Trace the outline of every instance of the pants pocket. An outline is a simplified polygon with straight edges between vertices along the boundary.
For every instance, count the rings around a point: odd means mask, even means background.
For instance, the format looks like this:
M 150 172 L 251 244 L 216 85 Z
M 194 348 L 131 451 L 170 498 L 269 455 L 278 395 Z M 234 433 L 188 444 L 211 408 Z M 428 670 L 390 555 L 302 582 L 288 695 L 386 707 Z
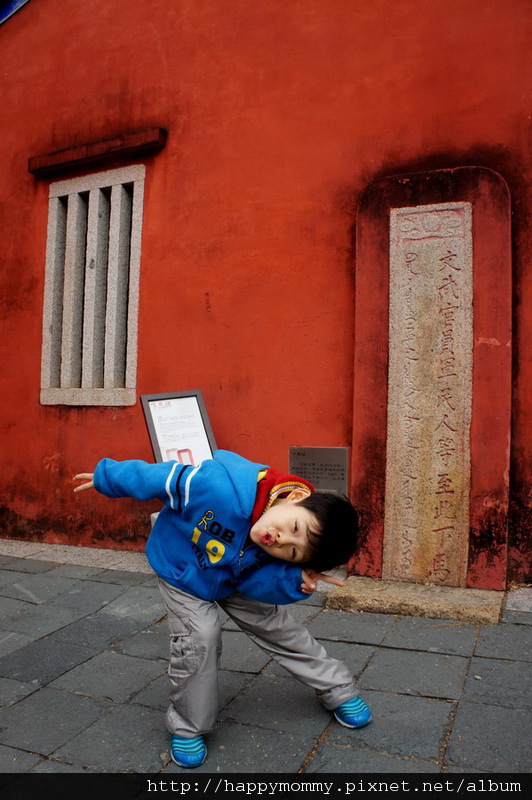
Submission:
M 198 657 L 192 636 L 188 634 L 181 634 L 171 637 L 170 646 L 170 660 L 168 670 L 169 676 L 174 680 L 181 682 L 197 672 L 198 666 Z

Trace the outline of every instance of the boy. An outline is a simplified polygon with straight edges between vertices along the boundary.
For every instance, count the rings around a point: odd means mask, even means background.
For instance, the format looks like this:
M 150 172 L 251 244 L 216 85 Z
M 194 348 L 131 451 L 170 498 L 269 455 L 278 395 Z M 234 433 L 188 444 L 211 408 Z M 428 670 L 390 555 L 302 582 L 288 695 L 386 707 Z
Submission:
M 218 662 L 221 650 L 221 632 L 217 604 L 267 653 L 303 683 L 314 688 L 325 708 L 333 711 L 338 722 L 350 728 L 362 727 L 371 721 L 371 712 L 359 695 L 347 666 L 329 657 L 321 645 L 281 605 L 301 600 L 314 591 L 318 579 L 342 586 L 342 582 L 320 573 L 348 561 L 356 547 L 357 515 L 348 500 L 332 494 L 317 494 L 307 481 L 252 462 L 228 451 L 216 451 L 213 458 L 196 467 L 173 462 L 150 464 L 140 461 L 101 460 L 93 473 L 80 473 L 73 479 L 83 481 L 74 491 L 94 488 L 109 497 L 126 496 L 141 500 L 158 499 L 164 503 L 148 540 L 145 554 L 159 578 L 159 585 L 166 606 L 171 639 L 169 673 L 172 686 L 166 720 L 171 736 L 171 758 L 181 767 L 198 767 L 207 755 L 203 734 L 213 729 L 218 710 L 217 687 Z

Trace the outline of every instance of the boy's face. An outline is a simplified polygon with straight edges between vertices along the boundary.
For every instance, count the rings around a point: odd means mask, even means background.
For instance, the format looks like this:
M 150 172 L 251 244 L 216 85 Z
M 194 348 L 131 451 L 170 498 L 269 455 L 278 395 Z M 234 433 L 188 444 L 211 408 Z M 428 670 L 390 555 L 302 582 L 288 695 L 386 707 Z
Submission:
M 302 563 L 308 560 L 309 551 L 308 540 L 309 532 L 317 532 L 319 528 L 317 519 L 313 513 L 297 504 L 305 495 L 305 491 L 297 489 L 287 497 L 276 502 L 266 511 L 262 515 L 252 527 L 250 531 L 250 537 L 252 541 L 270 555 L 276 558 L 297 563 Z

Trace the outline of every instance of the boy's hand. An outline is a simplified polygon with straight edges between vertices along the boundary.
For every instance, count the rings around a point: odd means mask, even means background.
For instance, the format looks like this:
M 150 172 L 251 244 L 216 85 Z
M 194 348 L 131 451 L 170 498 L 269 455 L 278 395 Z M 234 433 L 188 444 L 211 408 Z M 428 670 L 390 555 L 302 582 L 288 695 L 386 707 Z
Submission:
M 317 572 L 309 568 L 302 570 L 303 583 L 301 585 L 302 592 L 306 594 L 313 594 L 311 593 L 317 589 L 317 581 L 319 580 L 339 586 L 343 586 L 345 582 L 344 581 L 322 573 Z
M 94 488 L 93 473 L 81 473 L 74 476 L 72 480 L 82 480 L 86 482 L 74 488 L 74 492 L 77 492 L 85 490 Z

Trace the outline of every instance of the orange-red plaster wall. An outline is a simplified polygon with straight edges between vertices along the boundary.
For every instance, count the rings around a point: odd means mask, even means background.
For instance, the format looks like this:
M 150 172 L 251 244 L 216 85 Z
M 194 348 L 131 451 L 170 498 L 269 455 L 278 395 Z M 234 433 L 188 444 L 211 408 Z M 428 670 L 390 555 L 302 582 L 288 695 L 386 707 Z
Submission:
M 32 0 L 0 28 L 0 150 L 2 357 L 0 396 L 3 404 L 3 534 L 140 547 L 146 514 L 134 503 L 70 495 L 69 477 L 78 470 L 91 470 L 99 457 L 152 457 L 140 409 L 52 408 L 39 405 L 40 346 L 48 183 L 27 173 L 27 157 L 155 125 L 168 129 L 167 148 L 148 159 L 142 248 L 138 393 L 202 388 L 219 445 L 286 468 L 289 445 L 349 446 L 351 437 L 353 370 L 354 300 L 353 228 L 358 197 L 365 185 L 383 175 L 472 164 L 494 168 L 508 181 L 515 208 L 515 353 L 513 491 L 514 515 L 523 536 L 530 519 L 531 409 L 532 281 L 525 279 L 525 213 L 528 38 L 529 3 L 525 0 L 379 0 L 367 4 L 340 0 L 202 0 L 91 0 Z

